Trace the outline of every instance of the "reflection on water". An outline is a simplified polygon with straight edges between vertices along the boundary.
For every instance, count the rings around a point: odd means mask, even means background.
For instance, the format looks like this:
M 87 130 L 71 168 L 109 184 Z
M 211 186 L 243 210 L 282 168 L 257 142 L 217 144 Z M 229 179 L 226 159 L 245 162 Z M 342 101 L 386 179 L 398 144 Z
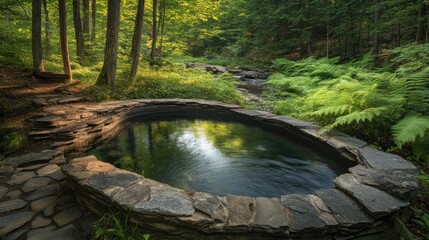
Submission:
M 175 120 L 171 121 L 141 122 L 125 129 L 117 138 L 86 153 L 96 155 L 99 159 L 112 163 L 121 168 L 139 173 L 149 178 L 180 188 L 195 191 L 203 191 L 222 196 L 229 194 L 252 196 L 277 197 L 283 194 L 298 193 L 312 193 L 316 190 L 333 187 L 333 178 L 346 171 L 324 155 L 309 147 L 252 126 L 234 122 L 225 122 L 202 120 Z

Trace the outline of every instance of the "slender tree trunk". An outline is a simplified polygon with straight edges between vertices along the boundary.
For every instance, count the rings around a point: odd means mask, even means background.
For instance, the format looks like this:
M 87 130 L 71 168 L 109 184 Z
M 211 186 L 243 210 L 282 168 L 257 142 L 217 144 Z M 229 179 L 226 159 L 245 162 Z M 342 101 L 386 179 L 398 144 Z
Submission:
M 96 84 L 107 84 L 113 88 L 115 83 L 117 63 L 118 45 L 118 38 L 120 18 L 120 12 L 121 0 L 108 0 L 107 30 L 106 33 L 106 42 L 104 59 L 104 63 Z
M 96 0 L 92 0 L 91 8 L 92 12 L 92 26 L 91 37 L 91 41 L 94 41 L 95 40 L 96 28 Z
M 42 26 L 41 16 L 42 0 L 32 0 L 32 52 L 33 58 L 34 76 L 39 77 L 40 77 L 41 73 L 45 71 L 43 63 L 42 44 L 42 36 L 41 38 L 42 33 L 41 24 Z
M 373 36 L 373 52 L 375 55 L 377 60 L 380 50 L 380 40 L 379 27 L 379 23 L 381 11 L 380 12 L 379 6 L 380 0 L 374 0 L 374 4 L 376 7 L 376 9 L 374 13 L 374 18 L 375 32 Z
M 138 3 L 137 13 L 135 21 L 134 33 L 132 41 L 132 46 L 131 55 L 132 63 L 130 75 L 130 80 L 134 80 L 135 79 L 138 68 L 140 56 L 141 48 L 141 43 L 143 27 L 143 21 L 145 0 L 139 0 Z
M 89 39 L 90 29 L 90 21 L 89 23 L 90 15 L 90 0 L 82 0 L 83 12 L 83 19 L 82 17 L 83 29 L 84 39 L 87 40 Z
M 50 36 L 50 26 L 49 13 L 47 8 L 47 4 L 46 0 L 43 0 L 43 4 L 45 19 L 45 56 L 48 57 L 50 52 L 51 47 Z
M 152 16 L 153 20 L 152 33 L 152 45 L 150 54 L 151 60 L 151 64 L 155 64 L 156 62 L 156 52 L 157 34 L 157 8 L 158 2 L 157 0 L 153 0 L 153 9 Z
M 64 69 L 64 73 L 68 75 L 69 77 L 68 81 L 69 83 L 72 79 L 72 75 L 70 61 L 68 48 L 67 29 L 67 15 L 66 4 L 66 0 L 58 0 L 59 10 L 59 20 L 60 36 L 61 48 L 62 58 Z
M 330 38 L 329 33 L 330 29 L 329 20 L 327 20 L 326 27 L 326 33 L 327 31 L 326 36 L 326 58 L 329 58 L 329 42 Z
M 162 16 L 160 32 L 160 39 L 159 50 L 161 60 L 163 57 L 163 52 L 162 48 L 163 44 L 163 36 L 165 23 L 166 13 L 166 5 L 165 0 L 162 0 Z
M 76 44 L 77 44 L 76 48 L 76 52 L 79 64 L 83 65 L 84 55 L 84 39 L 82 29 L 82 25 L 80 13 L 80 0 L 73 0 L 73 16 L 75 32 Z

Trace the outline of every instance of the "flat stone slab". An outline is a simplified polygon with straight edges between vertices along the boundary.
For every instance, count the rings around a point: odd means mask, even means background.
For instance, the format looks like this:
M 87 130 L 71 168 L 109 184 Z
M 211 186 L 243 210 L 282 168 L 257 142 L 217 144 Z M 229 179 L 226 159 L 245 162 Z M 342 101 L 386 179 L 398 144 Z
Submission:
M 229 215 L 229 219 L 228 224 L 229 227 L 242 227 L 250 229 L 250 226 L 254 223 L 255 208 L 256 202 L 254 198 L 241 196 L 228 195 L 226 198 Z
M 397 155 L 387 153 L 379 151 L 375 149 L 368 147 L 364 147 L 366 148 L 359 149 L 359 155 L 363 162 L 369 167 L 377 169 L 392 170 L 401 170 L 408 171 L 413 174 L 418 174 L 418 169 L 413 164 Z
M 35 177 L 35 173 L 33 172 L 17 172 L 19 173 L 15 173 L 7 183 L 10 185 L 17 185 L 21 184 L 34 177 Z
M 253 227 L 270 228 L 276 229 L 281 228 L 287 228 L 289 224 L 289 220 L 287 219 L 285 210 L 284 208 L 278 199 L 271 199 L 258 197 L 256 199 L 255 218 L 254 222 Z
M 49 225 L 49 226 L 32 230 L 27 233 L 27 240 L 46 240 L 48 235 L 49 234 L 57 228 L 57 227 L 53 225 Z
M 0 200 L 4 198 L 4 197 L 7 193 L 8 192 L 8 188 L 6 187 L 0 186 Z
M 1 202 L 0 203 L 0 213 L 8 212 L 11 211 L 23 208 L 26 206 L 27 206 L 27 202 L 20 199 L 14 199 L 16 200 L 12 200 Z
M 31 223 L 31 228 L 34 229 L 44 227 L 50 225 L 52 223 L 52 219 L 50 218 L 46 218 L 39 216 L 37 216 Z
M 5 240 L 16 240 L 20 238 L 22 236 L 29 231 L 29 228 L 24 227 L 26 228 L 21 228 L 12 233 L 5 238 Z
M 39 189 L 40 187 L 48 185 L 52 180 L 51 178 L 45 177 L 36 177 L 38 178 L 33 178 L 28 180 L 21 188 L 22 191 L 28 193 L 26 192 L 30 192 Z
M 376 187 L 401 199 L 406 200 L 411 198 L 418 190 L 418 182 L 415 176 L 415 174 L 411 174 L 407 171 L 399 170 L 391 170 L 375 169 L 367 168 L 361 165 L 359 165 L 349 169 L 358 182 L 367 185 Z
M 51 206 L 53 211 L 53 208 L 56 204 L 57 197 L 55 196 L 48 196 L 50 197 L 45 197 L 32 202 L 31 205 L 31 210 L 34 212 L 39 212 Z
M 195 211 L 192 202 L 188 196 L 181 192 L 177 190 L 170 188 L 163 188 L 151 188 L 150 197 L 148 200 L 144 200 L 136 204 L 133 208 L 133 210 L 138 212 L 156 214 L 168 216 L 191 216 Z
M 312 204 L 308 198 L 302 195 L 293 194 L 281 196 L 281 202 L 287 209 L 291 215 L 291 220 L 290 227 L 291 231 L 297 232 L 312 231 L 321 229 L 326 228 L 326 224 L 319 218 L 319 214 L 316 208 Z
M 58 184 L 50 184 L 52 185 L 48 185 L 44 186 L 33 192 L 27 197 L 26 196 L 26 200 L 31 201 L 39 199 L 47 196 L 56 195 L 58 191 L 59 187 L 60 188 Z
M 7 164 L 14 166 L 26 166 L 35 164 L 39 164 L 45 162 L 47 162 L 57 156 L 61 154 L 62 153 L 56 150 L 45 150 L 39 153 L 30 153 L 16 157 L 14 157 L 8 158 L 4 160 Z
M 12 200 L 15 199 L 21 198 L 19 197 L 22 195 L 22 191 L 20 190 L 14 190 L 9 192 L 6 194 L 6 198 L 7 197 Z
M 27 222 L 31 221 L 34 215 L 34 213 L 33 212 L 23 211 L 24 212 L 20 212 L 0 217 L 0 237 L 4 236 L 27 223 Z
M 56 224 L 61 227 L 70 223 L 80 218 L 83 214 L 83 213 L 80 208 L 76 207 L 74 207 L 65 210 L 57 214 L 53 219 Z
M 358 204 L 358 203 L 344 193 L 336 189 L 328 189 L 324 190 L 316 191 L 316 194 L 329 208 L 331 212 L 340 225 L 341 226 L 346 226 L 346 227 L 358 224 L 361 225 L 372 223 L 373 219 L 368 216 L 364 211 Z
M 194 208 L 199 211 L 205 214 L 206 214 L 212 218 L 219 221 L 224 222 L 226 221 L 226 209 L 221 200 L 219 197 L 207 193 L 197 192 L 192 195 Z
M 390 195 L 385 192 L 373 187 L 361 184 L 350 174 L 343 174 L 335 179 L 334 181 L 337 186 L 352 196 L 360 202 L 370 213 L 373 217 L 378 218 L 399 210 L 403 207 L 409 206 L 409 203 L 397 199 Z

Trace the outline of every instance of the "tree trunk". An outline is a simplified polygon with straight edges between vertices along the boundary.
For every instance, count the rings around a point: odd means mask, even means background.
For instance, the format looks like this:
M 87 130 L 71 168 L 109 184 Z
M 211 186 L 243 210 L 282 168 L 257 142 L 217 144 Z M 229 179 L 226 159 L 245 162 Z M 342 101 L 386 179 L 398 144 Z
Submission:
M 130 80 L 134 80 L 135 79 L 138 68 L 140 56 L 141 48 L 141 44 L 143 25 L 144 8 L 145 0 L 139 0 L 138 4 L 137 13 L 135 21 L 134 36 L 133 34 L 131 55 L 132 63 L 130 75 Z
M 45 56 L 48 57 L 50 52 L 51 47 L 50 36 L 50 26 L 49 13 L 47 8 L 47 4 L 46 0 L 43 0 L 43 5 L 45 17 Z
M 41 76 L 41 73 L 45 71 L 43 63 L 42 44 L 42 31 L 41 27 L 42 23 L 41 18 L 41 14 L 42 0 L 32 0 L 32 52 L 33 58 L 34 76 L 39 77 Z
M 163 54 L 162 48 L 163 44 L 163 36 L 165 23 L 166 11 L 166 5 L 165 0 L 162 0 L 162 7 L 160 11 L 160 12 L 162 15 L 160 26 L 161 26 L 160 31 L 160 38 L 159 51 L 160 57 L 162 60 Z
M 69 76 L 68 82 L 72 81 L 72 75 L 70 63 L 69 53 L 68 49 L 67 28 L 67 17 L 66 4 L 66 0 L 58 0 L 59 10 L 59 22 L 60 34 L 61 50 L 64 69 L 64 73 Z
M 121 0 L 108 0 L 107 30 L 106 33 L 106 42 L 104 59 L 104 63 L 96 84 L 107 84 L 113 88 L 115 83 L 116 72 L 117 64 L 118 42 L 118 37 L 120 18 L 120 12 Z
M 92 26 L 91 37 L 91 41 L 94 41 L 95 40 L 96 26 L 96 0 L 92 0 L 91 9 L 92 11 Z
M 376 9 L 374 13 L 374 23 L 376 28 L 373 37 L 373 52 L 376 57 L 376 59 L 378 58 L 380 50 L 380 35 L 378 31 L 379 27 L 379 23 L 381 11 L 380 12 L 379 6 L 380 0 L 374 0 L 374 4 L 376 7 Z
M 156 63 L 156 51 L 157 33 L 157 6 L 158 2 L 157 0 L 153 0 L 153 11 L 152 16 L 153 20 L 152 33 L 152 45 L 150 54 L 151 60 L 151 65 Z
M 89 39 L 90 29 L 89 18 L 90 20 L 90 4 L 89 0 L 82 0 L 83 8 L 83 19 L 82 17 L 83 29 L 84 39 L 87 40 Z
M 78 60 L 79 64 L 83 65 L 84 55 L 84 40 L 83 36 L 81 19 L 80 12 L 80 0 L 73 0 L 73 18 L 75 31 L 76 43 L 77 44 L 76 49 L 76 53 Z

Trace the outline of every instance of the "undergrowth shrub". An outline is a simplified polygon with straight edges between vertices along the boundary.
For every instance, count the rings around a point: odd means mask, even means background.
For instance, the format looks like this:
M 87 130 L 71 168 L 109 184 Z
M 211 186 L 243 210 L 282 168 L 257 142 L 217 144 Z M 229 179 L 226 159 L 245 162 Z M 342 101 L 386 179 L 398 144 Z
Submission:
M 265 98 L 273 106 L 275 111 L 280 114 L 290 115 L 298 118 L 317 122 L 325 126 L 323 131 L 327 131 L 337 128 L 348 133 L 362 137 L 368 141 L 386 149 L 394 146 L 399 149 L 405 146 L 411 146 L 416 157 L 428 160 L 429 156 L 429 96 L 429 56 L 428 51 L 421 53 L 420 49 L 427 49 L 429 45 L 417 45 L 417 52 L 412 45 L 394 51 L 390 54 L 394 54 L 388 67 L 378 69 L 359 66 L 367 66 L 369 61 L 364 59 L 361 63 L 338 64 L 338 59 L 318 59 L 310 58 L 296 62 L 283 59 L 278 59 L 273 62 L 274 68 L 282 73 L 272 74 L 266 84 Z

